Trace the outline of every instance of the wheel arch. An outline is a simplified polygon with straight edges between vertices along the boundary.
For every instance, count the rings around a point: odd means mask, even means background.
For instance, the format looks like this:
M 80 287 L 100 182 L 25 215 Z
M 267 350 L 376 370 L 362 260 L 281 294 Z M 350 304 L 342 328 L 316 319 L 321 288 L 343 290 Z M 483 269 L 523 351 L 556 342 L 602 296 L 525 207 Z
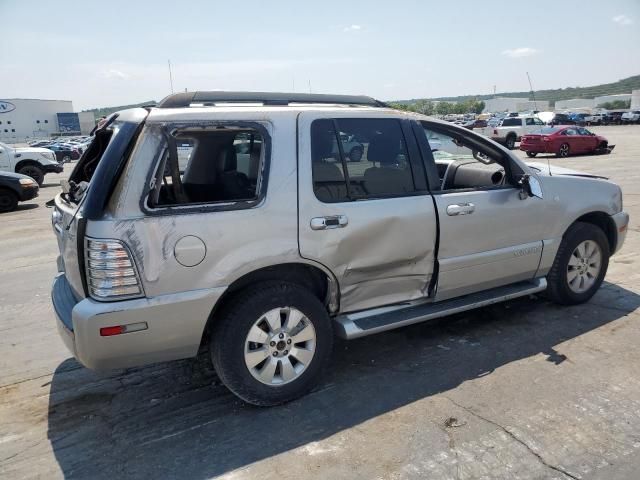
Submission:
M 33 165 L 38 167 L 39 168 L 44 170 L 41 164 L 36 160 L 29 158 L 25 158 L 27 159 L 22 159 L 18 162 L 17 162 L 15 166 L 15 170 L 16 174 L 22 167 L 29 165 Z
M 337 281 L 333 274 L 325 269 L 315 264 L 300 262 L 292 262 L 267 266 L 253 270 L 241 276 L 232 282 L 215 304 L 210 314 L 204 329 L 201 341 L 201 347 L 209 343 L 210 334 L 217 317 L 217 313 L 240 292 L 250 286 L 260 283 L 277 281 L 293 283 L 309 289 L 325 306 L 330 313 L 337 312 L 339 303 L 339 289 Z
M 601 229 L 607 238 L 609 246 L 609 251 L 610 253 L 614 251 L 617 244 L 617 232 L 615 223 L 611 217 L 611 216 L 604 212 L 600 211 L 595 211 L 584 214 L 575 220 L 567 229 L 578 222 L 589 223 Z

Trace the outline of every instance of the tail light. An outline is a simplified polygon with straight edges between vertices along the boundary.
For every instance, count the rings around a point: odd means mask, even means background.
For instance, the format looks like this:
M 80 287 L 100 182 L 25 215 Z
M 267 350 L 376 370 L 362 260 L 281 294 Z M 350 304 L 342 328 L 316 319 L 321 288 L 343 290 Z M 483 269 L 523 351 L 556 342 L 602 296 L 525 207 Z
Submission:
M 88 287 L 91 297 L 97 300 L 116 300 L 141 297 L 143 293 L 139 276 L 131 255 L 125 244 L 118 240 L 107 239 L 103 240 L 87 239 L 86 244 L 85 261 Z
M 543 141 L 550 141 L 550 138 L 548 136 L 544 136 L 542 137 Z

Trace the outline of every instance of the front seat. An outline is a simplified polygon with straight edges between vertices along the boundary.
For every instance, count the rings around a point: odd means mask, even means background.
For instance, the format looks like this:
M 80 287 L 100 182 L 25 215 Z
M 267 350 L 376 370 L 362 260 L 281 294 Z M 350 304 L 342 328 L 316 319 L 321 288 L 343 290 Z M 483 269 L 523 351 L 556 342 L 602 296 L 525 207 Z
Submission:
M 369 144 L 367 152 L 367 158 L 370 162 L 379 163 L 379 167 L 371 167 L 365 171 L 363 180 L 365 189 L 369 195 L 383 195 L 413 192 L 415 189 L 411 172 L 408 165 L 404 167 L 398 164 L 398 157 L 400 153 L 401 139 L 399 135 L 386 133 L 377 135 L 372 138 Z

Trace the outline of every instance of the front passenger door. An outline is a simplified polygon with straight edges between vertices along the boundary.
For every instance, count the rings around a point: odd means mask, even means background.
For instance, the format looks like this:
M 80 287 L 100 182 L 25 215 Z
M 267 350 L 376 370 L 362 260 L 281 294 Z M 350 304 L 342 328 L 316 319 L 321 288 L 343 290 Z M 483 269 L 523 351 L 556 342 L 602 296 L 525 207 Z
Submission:
M 440 144 L 430 146 L 426 160 L 447 165 L 447 171 L 440 187 L 432 191 L 438 213 L 440 227 L 437 257 L 439 266 L 436 300 L 442 300 L 533 278 L 537 270 L 542 251 L 542 235 L 536 223 L 530 220 L 543 210 L 543 200 L 533 197 L 520 199 L 520 189 L 508 176 L 505 158 L 495 158 L 495 150 L 481 151 L 476 144 L 471 147 L 465 144 L 465 136 L 474 135 L 442 124 L 421 123 L 426 139 L 438 137 Z M 445 145 L 456 145 L 449 149 Z

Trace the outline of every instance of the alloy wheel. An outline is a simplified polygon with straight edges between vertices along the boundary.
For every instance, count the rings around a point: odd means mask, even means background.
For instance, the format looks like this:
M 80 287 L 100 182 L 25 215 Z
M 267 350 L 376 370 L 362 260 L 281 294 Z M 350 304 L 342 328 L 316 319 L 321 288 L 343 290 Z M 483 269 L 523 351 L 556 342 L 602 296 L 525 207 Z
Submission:
M 245 364 L 252 376 L 261 383 L 271 386 L 278 386 L 294 381 L 305 371 L 312 361 L 316 347 L 316 333 L 312 322 L 298 309 L 291 307 L 283 307 L 270 310 L 258 319 L 249 330 L 245 340 L 244 353 Z
M 569 145 L 565 143 L 560 146 L 559 153 L 561 157 L 567 157 L 569 154 Z
M 590 289 L 596 281 L 600 273 L 602 264 L 602 253 L 599 245 L 595 241 L 589 240 L 585 240 L 579 244 L 574 250 L 569 260 L 567 267 L 567 280 L 569 288 L 574 292 L 580 294 Z

